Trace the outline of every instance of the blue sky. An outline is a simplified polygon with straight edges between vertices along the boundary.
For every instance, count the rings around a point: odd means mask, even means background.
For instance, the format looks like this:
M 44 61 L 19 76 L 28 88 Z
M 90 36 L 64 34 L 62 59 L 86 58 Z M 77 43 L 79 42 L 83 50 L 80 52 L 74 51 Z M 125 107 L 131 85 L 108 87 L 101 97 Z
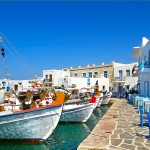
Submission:
M 140 46 L 142 37 L 144 36 L 150 39 L 150 23 L 149 19 L 150 11 L 150 2 L 123 1 L 125 2 L 117 1 L 94 1 L 96 2 L 88 1 L 80 1 L 76 2 L 62 1 L 64 2 L 56 1 L 49 1 L 21 2 L 17 1 L 11 2 L 0 2 L 0 31 L 11 44 L 13 45 L 14 49 L 4 40 L 4 42 L 9 49 L 5 51 L 6 55 L 7 65 L 9 66 L 9 70 L 13 79 L 32 79 L 35 72 L 38 76 L 42 76 L 42 71 L 48 69 L 57 69 L 68 68 L 72 66 L 76 68 L 78 65 L 85 66 L 88 64 L 92 65 L 94 63 L 99 66 L 103 60 L 107 64 L 111 63 L 113 60 L 120 63 L 128 63 L 137 61 L 132 56 L 133 46 Z M 21 60 L 16 53 L 20 55 L 23 60 Z

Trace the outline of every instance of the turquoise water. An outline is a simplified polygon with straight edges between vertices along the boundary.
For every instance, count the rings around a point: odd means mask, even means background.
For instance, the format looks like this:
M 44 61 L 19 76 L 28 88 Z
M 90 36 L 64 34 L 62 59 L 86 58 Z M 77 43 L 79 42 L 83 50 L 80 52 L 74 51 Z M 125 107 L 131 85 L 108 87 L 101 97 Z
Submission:
M 46 141 L 41 144 L 28 144 L 30 145 L 14 142 L 0 142 L 0 150 L 76 150 L 78 146 L 88 135 L 97 123 L 109 108 L 108 106 L 101 106 L 100 108 L 96 108 L 93 113 L 89 119 L 86 123 L 78 124 L 63 123 L 59 123 L 55 130 L 52 134 Z

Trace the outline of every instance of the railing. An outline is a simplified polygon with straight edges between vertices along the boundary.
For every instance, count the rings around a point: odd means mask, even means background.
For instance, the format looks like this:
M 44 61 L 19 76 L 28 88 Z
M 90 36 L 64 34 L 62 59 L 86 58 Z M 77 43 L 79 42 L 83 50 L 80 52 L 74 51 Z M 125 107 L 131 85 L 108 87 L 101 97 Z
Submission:
M 150 61 L 142 61 L 140 65 L 138 67 L 139 72 L 140 71 L 145 68 L 150 68 Z
M 49 82 L 52 83 L 52 80 L 50 79 L 44 79 L 44 82 L 47 83 Z
M 126 78 L 124 77 L 114 77 L 113 81 L 125 81 Z

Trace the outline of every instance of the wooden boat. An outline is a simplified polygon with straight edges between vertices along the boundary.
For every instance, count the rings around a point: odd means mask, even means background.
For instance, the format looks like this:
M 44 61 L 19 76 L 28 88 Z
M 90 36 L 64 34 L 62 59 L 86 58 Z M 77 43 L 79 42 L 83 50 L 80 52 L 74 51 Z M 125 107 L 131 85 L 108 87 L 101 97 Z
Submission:
M 95 108 L 98 107 L 100 107 L 101 103 L 101 99 L 102 95 L 99 91 L 95 94 L 96 99 Z
M 97 107 L 98 108 L 101 106 L 103 98 L 103 96 L 101 96 L 100 98 L 99 96 L 99 101 Z
M 89 104 L 73 105 L 67 105 L 63 107 L 63 109 L 60 120 L 62 122 L 86 122 L 88 120 L 92 113 L 94 109 L 94 103 L 87 103 Z
M 67 101 L 64 106 L 63 109 L 60 119 L 61 122 L 79 122 L 77 123 L 86 122 L 88 120 L 92 113 L 95 108 L 96 98 L 94 97 L 93 96 L 91 100 L 90 98 L 90 102 L 89 99 L 88 99 L 84 101 L 80 100 L 82 99 L 76 99 Z
M 112 95 L 107 94 L 109 95 L 105 95 L 103 96 L 101 105 L 107 105 L 109 103 L 111 96 Z
M 25 108 L 21 110 L 13 110 L 1 111 L 0 114 L 0 140 L 19 140 L 28 141 L 41 142 L 47 139 L 52 133 L 56 127 L 59 121 L 61 115 L 64 102 L 65 98 L 65 93 L 63 92 L 58 92 L 60 91 L 56 92 L 56 96 L 57 98 L 49 105 L 38 107 L 33 107 Z

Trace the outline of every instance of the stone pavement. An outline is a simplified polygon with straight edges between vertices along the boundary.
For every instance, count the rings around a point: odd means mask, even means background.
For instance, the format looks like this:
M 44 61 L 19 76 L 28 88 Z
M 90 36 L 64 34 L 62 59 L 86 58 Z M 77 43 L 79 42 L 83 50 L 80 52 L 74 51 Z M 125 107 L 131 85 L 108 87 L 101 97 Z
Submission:
M 124 99 L 112 99 L 113 103 L 112 105 L 106 113 L 98 123 L 86 139 L 78 146 L 78 150 L 150 150 L 150 139 L 144 137 L 149 135 L 149 130 L 147 126 L 141 127 L 139 126 L 140 120 L 138 109 L 132 105 L 128 103 L 128 101 Z

